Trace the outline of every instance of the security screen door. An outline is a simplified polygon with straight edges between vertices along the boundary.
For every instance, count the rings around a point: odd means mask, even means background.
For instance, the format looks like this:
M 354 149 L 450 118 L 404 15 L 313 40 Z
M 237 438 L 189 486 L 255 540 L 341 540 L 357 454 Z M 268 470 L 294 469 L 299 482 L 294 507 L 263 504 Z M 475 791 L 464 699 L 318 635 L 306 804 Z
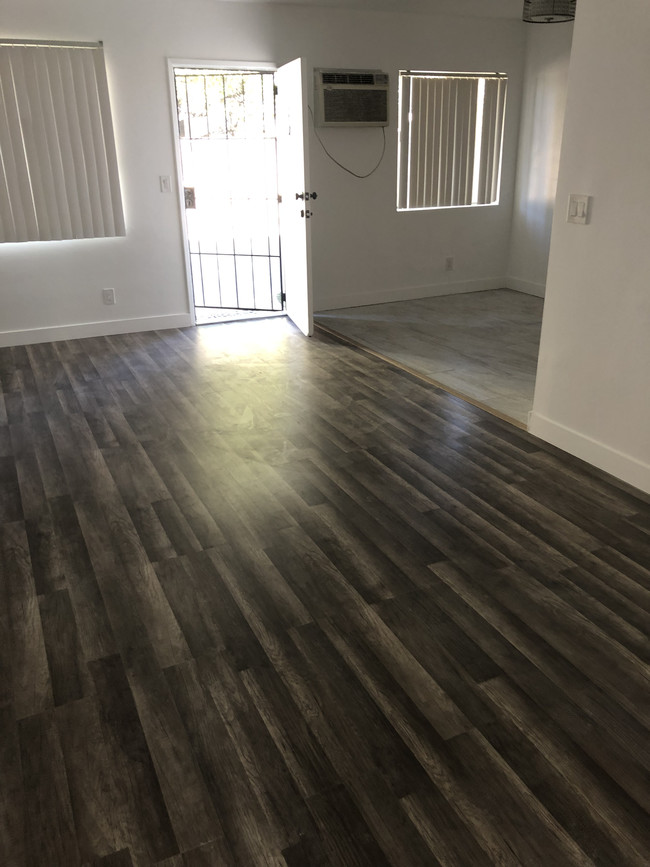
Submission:
M 174 67 L 174 76 L 192 289 L 197 324 L 213 321 L 220 311 L 260 311 L 279 314 L 284 308 L 280 243 L 274 72 L 209 68 Z

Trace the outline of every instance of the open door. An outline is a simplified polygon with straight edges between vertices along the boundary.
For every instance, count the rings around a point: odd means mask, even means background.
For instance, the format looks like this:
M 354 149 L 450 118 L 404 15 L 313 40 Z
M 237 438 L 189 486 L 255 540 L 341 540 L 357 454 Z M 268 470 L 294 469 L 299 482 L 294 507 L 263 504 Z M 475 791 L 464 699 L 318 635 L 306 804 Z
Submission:
M 313 194 L 309 182 L 307 108 L 307 74 L 305 61 L 299 58 L 280 67 L 274 75 L 277 89 L 276 106 L 278 161 L 278 184 L 280 207 L 281 253 L 283 286 L 287 314 L 301 331 L 309 337 L 313 332 L 313 313 L 311 267 L 311 219 Z

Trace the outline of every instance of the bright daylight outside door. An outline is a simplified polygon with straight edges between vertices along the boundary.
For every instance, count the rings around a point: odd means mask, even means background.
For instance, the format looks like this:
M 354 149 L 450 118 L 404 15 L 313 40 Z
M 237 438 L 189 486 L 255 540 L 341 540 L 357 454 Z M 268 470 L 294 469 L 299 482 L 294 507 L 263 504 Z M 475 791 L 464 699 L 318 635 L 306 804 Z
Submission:
M 244 311 L 282 312 L 284 307 L 281 268 L 277 177 L 274 72 L 174 67 L 174 73 L 192 287 L 197 323 L 202 324 Z

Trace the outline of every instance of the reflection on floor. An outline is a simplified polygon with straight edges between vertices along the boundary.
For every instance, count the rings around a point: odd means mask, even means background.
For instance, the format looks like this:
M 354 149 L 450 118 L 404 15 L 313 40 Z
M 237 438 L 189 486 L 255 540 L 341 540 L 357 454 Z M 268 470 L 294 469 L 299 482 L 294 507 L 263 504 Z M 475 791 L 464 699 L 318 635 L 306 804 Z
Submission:
M 401 365 L 424 375 L 443 387 L 498 414 L 525 425 L 532 406 L 543 306 L 543 299 L 507 289 L 486 291 L 319 312 L 315 318 L 316 324 L 372 350 Z

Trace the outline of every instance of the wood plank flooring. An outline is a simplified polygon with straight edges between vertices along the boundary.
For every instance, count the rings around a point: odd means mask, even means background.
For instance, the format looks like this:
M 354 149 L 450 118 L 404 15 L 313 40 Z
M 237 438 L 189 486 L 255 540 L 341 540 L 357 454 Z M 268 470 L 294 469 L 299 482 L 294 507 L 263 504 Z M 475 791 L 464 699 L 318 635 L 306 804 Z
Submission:
M 306 340 L 285 319 L 0 349 L 0 863 L 6 867 L 500 867 L 647 866 L 650 862 L 649 620 L 650 592 L 650 500 L 497 419 L 359 350 L 321 336 Z
M 544 299 L 508 289 L 496 289 L 320 312 L 315 315 L 316 326 L 373 351 L 409 370 L 421 374 L 433 383 L 525 428 L 533 401 Z

